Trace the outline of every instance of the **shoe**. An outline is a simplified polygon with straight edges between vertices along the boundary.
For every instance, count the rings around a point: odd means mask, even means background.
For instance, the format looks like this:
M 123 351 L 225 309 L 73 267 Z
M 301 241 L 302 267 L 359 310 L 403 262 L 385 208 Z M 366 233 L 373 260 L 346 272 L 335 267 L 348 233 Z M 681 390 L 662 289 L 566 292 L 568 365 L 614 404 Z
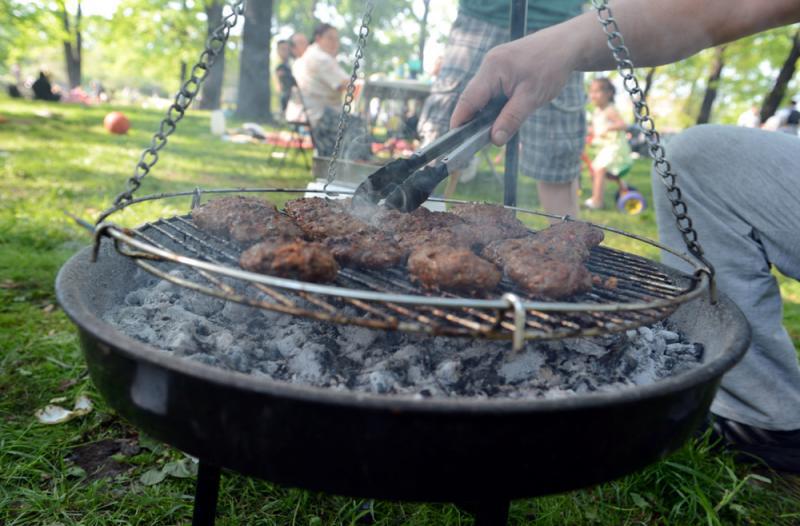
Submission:
M 592 210 L 599 210 L 603 209 L 603 206 L 599 206 L 595 205 L 592 198 L 590 198 L 585 201 L 584 202 L 584 207 L 585 207 Z
M 722 447 L 737 453 L 736 460 L 742 462 L 748 462 L 761 461 L 774 470 L 796 474 L 800 474 L 800 429 L 789 431 L 774 431 L 762 429 L 710 414 L 712 432 L 711 439 L 720 441 Z

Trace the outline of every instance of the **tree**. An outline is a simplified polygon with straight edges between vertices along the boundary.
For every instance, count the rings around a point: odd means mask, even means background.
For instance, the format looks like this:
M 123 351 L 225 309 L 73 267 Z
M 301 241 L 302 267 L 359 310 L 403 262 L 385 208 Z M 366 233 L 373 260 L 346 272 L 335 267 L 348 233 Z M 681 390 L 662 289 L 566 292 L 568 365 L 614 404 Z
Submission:
M 701 124 L 708 123 L 710 120 L 713 104 L 717 96 L 719 83 L 725 63 L 725 53 L 726 45 L 715 47 L 714 55 L 709 76 L 707 80 L 706 89 L 696 123 Z
M 797 62 L 800 57 L 800 28 L 794 34 L 791 48 L 783 64 L 772 88 L 766 97 L 760 111 L 761 122 L 764 122 L 776 112 L 784 97 L 789 83 L 793 77 L 796 69 Z
M 240 56 L 240 71 L 236 115 L 240 118 L 263 122 L 271 121 L 270 94 L 270 52 L 272 5 L 272 0 L 251 0 L 246 4 L 245 13 L 245 21 L 242 37 L 242 48 Z
M 225 47 L 223 46 L 203 85 L 201 99 L 199 105 L 200 109 L 218 109 L 221 105 L 222 88 L 224 75 L 225 59 Z M 223 5 L 219 0 L 214 0 L 206 3 L 204 8 L 207 20 L 207 36 L 210 37 L 216 28 L 222 23 Z
M 71 17 L 65 0 L 60 0 L 56 3 L 62 23 L 63 33 L 62 41 L 64 51 L 66 71 L 70 88 L 81 86 L 82 76 L 82 40 L 81 27 L 82 15 L 81 0 L 77 0 L 77 4 L 75 16 Z

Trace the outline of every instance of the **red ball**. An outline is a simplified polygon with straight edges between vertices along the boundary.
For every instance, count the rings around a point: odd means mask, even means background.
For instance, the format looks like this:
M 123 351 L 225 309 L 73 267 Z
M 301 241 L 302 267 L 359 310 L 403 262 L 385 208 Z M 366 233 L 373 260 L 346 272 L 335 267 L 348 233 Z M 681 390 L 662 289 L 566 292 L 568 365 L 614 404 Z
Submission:
M 104 128 L 110 132 L 116 134 L 126 134 L 130 127 L 130 121 L 123 113 L 115 111 L 106 115 L 104 119 Z

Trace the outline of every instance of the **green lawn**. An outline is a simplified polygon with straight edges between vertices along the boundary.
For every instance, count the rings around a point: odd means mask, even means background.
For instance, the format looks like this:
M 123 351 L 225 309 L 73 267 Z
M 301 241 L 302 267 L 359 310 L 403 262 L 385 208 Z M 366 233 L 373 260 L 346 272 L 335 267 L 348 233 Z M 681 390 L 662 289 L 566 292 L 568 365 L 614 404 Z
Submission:
M 141 436 L 102 401 L 88 379 L 74 328 L 55 304 L 53 280 L 62 263 L 90 240 L 85 232 L 67 219 L 62 210 L 90 219 L 113 201 L 157 125 L 162 112 L 127 109 L 133 128 L 127 136 L 111 136 L 102 129 L 102 118 L 109 108 L 87 108 L 13 101 L 0 97 L 0 174 L 0 526 L 31 525 L 187 524 L 191 519 L 192 465 L 180 452 Z M 588 490 L 540 499 L 513 502 L 510 524 L 565 525 L 675 524 L 800 524 L 800 483 L 764 470 L 735 465 L 729 456 L 712 454 L 704 441 L 698 441 L 643 472 Z M 471 525 L 471 518 L 453 506 L 367 502 L 280 487 L 227 472 L 223 477 L 218 524 L 315 525 L 374 523 L 384 525 Z M 182 122 L 153 173 L 145 179 L 142 194 L 188 189 L 194 187 L 303 186 L 310 178 L 300 165 L 289 165 L 276 174 L 263 146 L 221 143 L 208 134 L 208 116 L 194 111 Z M 60 426 L 38 425 L 32 414 L 55 397 L 67 397 L 66 404 L 85 393 L 96 403 L 93 413 Z M 651 210 L 635 218 L 607 211 L 587 213 L 585 218 L 655 238 L 655 224 Z M 796 342 L 800 340 L 800 285 L 781 277 L 786 300 L 786 322 Z M 477 180 L 460 188 L 457 197 L 501 200 L 502 190 L 489 174 L 481 173 Z M 188 200 L 147 205 L 118 219 L 130 225 L 187 207 Z M 639 161 L 629 179 L 649 196 L 648 166 Z M 520 204 L 536 205 L 530 183 L 523 180 Z M 629 250 L 640 250 L 642 245 L 615 238 L 610 243 Z M 656 258 L 655 249 L 642 253 Z

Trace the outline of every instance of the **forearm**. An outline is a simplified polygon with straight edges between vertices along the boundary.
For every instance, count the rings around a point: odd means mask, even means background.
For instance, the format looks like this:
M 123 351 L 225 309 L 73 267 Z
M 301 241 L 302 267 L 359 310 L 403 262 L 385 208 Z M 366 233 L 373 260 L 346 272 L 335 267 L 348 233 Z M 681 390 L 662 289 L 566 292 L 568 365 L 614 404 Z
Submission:
M 634 63 L 638 67 L 661 65 L 677 61 L 708 47 L 718 45 L 771 28 L 800 21 L 800 0 L 618 0 L 608 3 Z M 572 48 L 571 56 L 573 69 L 581 71 L 598 71 L 614 69 L 615 63 L 606 43 L 606 38 L 597 19 L 596 11 L 592 10 L 562 24 L 544 30 L 554 39 L 564 38 L 564 44 Z

